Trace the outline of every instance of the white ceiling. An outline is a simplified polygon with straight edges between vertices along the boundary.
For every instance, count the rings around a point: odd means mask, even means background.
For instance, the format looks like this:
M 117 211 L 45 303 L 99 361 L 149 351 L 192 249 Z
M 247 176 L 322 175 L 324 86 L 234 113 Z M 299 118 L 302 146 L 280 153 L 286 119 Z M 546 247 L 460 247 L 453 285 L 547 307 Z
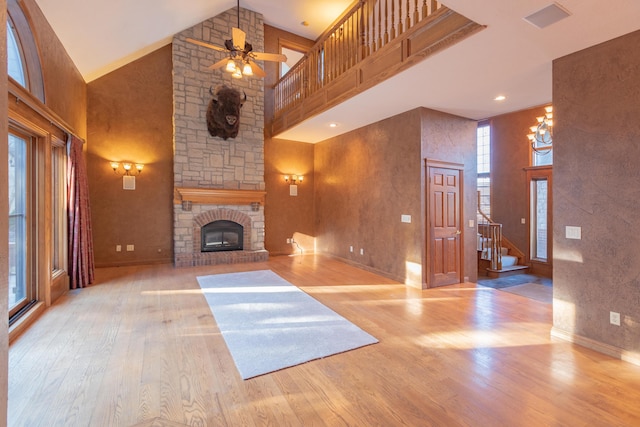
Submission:
M 481 119 L 550 102 L 552 98 L 551 60 L 640 29 L 640 0 L 617 0 L 607 3 L 600 0 L 563 0 L 556 2 L 571 13 L 569 17 L 540 30 L 522 18 L 551 4 L 552 0 L 446 0 L 445 5 L 487 28 L 373 88 L 281 134 L 280 138 L 309 142 L 317 142 L 420 106 L 475 119 Z M 235 0 L 36 0 L 41 9 L 86 81 L 91 81 L 170 42 L 174 34 L 234 7 Z M 315 40 L 353 1 L 346 0 L 241 0 L 240 6 L 263 14 L 265 23 Z M 493 101 L 497 95 L 505 95 L 507 100 L 500 102 Z M 328 127 L 331 122 L 339 123 L 337 128 Z M 308 26 L 300 25 L 307 20 Z

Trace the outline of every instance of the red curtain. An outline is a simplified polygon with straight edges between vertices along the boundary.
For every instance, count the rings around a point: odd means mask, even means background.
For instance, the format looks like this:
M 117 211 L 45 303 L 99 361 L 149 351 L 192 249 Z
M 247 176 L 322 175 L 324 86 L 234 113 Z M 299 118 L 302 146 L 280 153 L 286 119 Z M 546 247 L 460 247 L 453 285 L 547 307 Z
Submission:
M 83 141 L 71 134 L 68 140 L 67 187 L 69 262 L 70 288 L 73 289 L 86 287 L 94 281 L 94 261 L 91 220 L 87 174 L 83 153 Z

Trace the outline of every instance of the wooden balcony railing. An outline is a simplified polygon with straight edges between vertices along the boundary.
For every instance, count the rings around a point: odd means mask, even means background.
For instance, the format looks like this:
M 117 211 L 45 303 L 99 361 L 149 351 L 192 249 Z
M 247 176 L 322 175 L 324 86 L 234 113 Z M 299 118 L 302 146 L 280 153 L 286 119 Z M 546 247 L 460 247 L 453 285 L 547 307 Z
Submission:
M 484 27 L 458 14 L 433 0 L 357 0 L 318 40 L 308 53 L 277 82 L 274 88 L 274 131 L 277 132 L 336 104 L 345 98 L 365 90 L 403 70 L 439 50 Z M 300 107 L 304 110 L 284 119 L 288 112 Z

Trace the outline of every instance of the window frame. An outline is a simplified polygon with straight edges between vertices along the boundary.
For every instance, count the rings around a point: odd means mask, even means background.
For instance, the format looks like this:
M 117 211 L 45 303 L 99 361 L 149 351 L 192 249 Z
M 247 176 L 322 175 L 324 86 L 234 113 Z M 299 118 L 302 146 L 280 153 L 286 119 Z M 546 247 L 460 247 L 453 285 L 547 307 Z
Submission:
M 13 25 L 13 29 L 19 49 L 22 53 L 23 67 L 26 79 L 26 86 L 24 86 L 32 95 L 44 103 L 45 97 L 44 83 L 39 50 L 27 16 L 21 7 L 18 0 L 7 0 L 8 21 L 10 19 Z M 12 77 L 8 77 L 10 81 L 15 81 Z

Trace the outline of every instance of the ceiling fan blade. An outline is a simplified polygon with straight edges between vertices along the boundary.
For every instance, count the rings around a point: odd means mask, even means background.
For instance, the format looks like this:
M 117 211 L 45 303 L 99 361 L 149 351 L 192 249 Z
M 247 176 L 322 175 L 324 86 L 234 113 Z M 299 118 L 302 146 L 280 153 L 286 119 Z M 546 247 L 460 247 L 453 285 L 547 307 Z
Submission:
M 197 45 L 209 48 L 214 50 L 221 51 L 227 51 L 225 48 L 221 47 L 208 43 L 198 40 L 190 38 L 186 38 L 186 41 Z
M 259 77 L 263 78 L 266 76 L 266 72 L 259 66 L 254 62 L 250 60 L 248 62 L 253 72 L 253 74 Z
M 245 47 L 246 36 L 245 32 L 238 28 L 233 27 L 232 30 L 232 38 L 234 47 L 238 48 L 239 50 L 244 51 Z
M 208 69 L 213 70 L 220 68 L 226 65 L 229 60 L 229 58 L 225 58 L 209 66 Z
M 276 61 L 280 62 L 284 62 L 288 59 L 285 55 L 281 54 L 266 53 L 258 52 L 253 52 L 252 54 L 255 59 L 257 60 Z

